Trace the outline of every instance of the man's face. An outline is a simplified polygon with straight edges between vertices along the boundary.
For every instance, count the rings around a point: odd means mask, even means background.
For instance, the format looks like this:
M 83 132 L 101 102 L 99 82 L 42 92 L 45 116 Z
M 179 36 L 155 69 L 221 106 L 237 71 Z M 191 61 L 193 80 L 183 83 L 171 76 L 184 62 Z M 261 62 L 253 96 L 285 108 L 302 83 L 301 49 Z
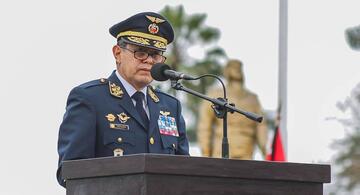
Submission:
M 157 50 L 152 49 L 138 46 L 130 44 L 128 44 L 122 48 L 116 44 L 113 48 L 113 52 L 117 62 L 117 70 L 122 77 L 134 87 L 138 90 L 142 89 L 147 85 L 152 82 L 153 78 L 151 77 L 150 70 L 153 65 L 157 63 L 152 55 L 150 55 L 145 59 L 141 60 L 134 57 L 134 52 L 145 52 L 151 54 L 162 54 L 162 52 Z

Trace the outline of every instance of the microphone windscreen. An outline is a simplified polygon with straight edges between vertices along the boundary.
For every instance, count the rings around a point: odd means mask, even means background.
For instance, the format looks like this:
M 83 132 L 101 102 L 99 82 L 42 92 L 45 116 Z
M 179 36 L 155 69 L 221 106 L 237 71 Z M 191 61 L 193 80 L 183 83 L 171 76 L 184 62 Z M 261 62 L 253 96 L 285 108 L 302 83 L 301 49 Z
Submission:
M 165 70 L 170 70 L 171 68 L 167 65 L 163 63 L 158 63 L 154 65 L 153 65 L 150 71 L 151 75 L 154 80 L 160 81 L 164 81 L 169 79 L 164 73 Z

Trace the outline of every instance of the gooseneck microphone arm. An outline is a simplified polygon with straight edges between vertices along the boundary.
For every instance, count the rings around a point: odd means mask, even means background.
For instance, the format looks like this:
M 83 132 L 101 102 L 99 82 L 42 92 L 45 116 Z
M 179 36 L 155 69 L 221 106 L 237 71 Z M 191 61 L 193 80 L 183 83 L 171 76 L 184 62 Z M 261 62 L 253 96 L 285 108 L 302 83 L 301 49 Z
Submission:
M 198 77 L 194 78 L 194 80 L 198 80 L 204 77 L 212 77 L 216 79 L 221 83 L 223 90 L 223 95 L 224 99 L 228 99 L 227 98 L 226 88 L 223 82 L 218 76 L 211 74 L 205 74 L 203 75 L 202 75 Z
M 222 158 L 229 158 L 229 145 L 227 135 L 227 113 L 229 112 L 234 113 L 232 112 L 237 112 L 245 116 L 250 119 L 255 121 L 260 122 L 262 121 L 263 117 L 251 112 L 243 111 L 239 109 L 236 108 L 234 104 L 229 104 L 226 97 L 226 90 L 225 86 L 220 78 L 215 75 L 207 74 L 198 77 L 192 80 L 196 80 L 207 76 L 209 77 L 213 77 L 220 81 L 223 87 L 224 94 L 224 98 L 216 98 L 218 99 L 211 98 L 198 92 L 191 89 L 185 87 L 180 83 L 177 81 L 180 79 L 171 79 L 171 87 L 177 90 L 180 90 L 201 98 L 211 102 L 213 105 L 212 107 L 214 111 L 216 116 L 223 119 L 223 128 L 222 151 Z

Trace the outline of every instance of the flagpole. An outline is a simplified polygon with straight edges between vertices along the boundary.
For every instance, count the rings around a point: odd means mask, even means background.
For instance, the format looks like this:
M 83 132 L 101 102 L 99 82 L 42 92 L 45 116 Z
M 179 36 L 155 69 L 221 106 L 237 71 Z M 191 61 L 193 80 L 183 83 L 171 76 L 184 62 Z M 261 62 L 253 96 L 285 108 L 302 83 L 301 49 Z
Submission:
M 278 97 L 280 112 L 280 128 L 286 157 L 288 156 L 287 153 L 288 149 L 287 148 L 288 145 L 287 140 L 287 87 L 287 56 L 288 24 L 288 0 L 279 0 L 279 49 L 278 60 L 279 66 L 278 93 Z

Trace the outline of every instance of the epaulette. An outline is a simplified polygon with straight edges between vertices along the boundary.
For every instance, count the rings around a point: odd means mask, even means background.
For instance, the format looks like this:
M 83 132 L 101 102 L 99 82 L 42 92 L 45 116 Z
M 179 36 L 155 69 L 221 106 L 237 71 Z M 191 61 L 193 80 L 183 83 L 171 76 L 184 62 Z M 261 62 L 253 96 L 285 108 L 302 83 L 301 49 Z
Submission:
M 86 89 L 87 88 L 96 86 L 103 85 L 108 83 L 108 79 L 102 78 L 100 79 L 98 79 L 87 82 L 80 85 L 79 87 Z

